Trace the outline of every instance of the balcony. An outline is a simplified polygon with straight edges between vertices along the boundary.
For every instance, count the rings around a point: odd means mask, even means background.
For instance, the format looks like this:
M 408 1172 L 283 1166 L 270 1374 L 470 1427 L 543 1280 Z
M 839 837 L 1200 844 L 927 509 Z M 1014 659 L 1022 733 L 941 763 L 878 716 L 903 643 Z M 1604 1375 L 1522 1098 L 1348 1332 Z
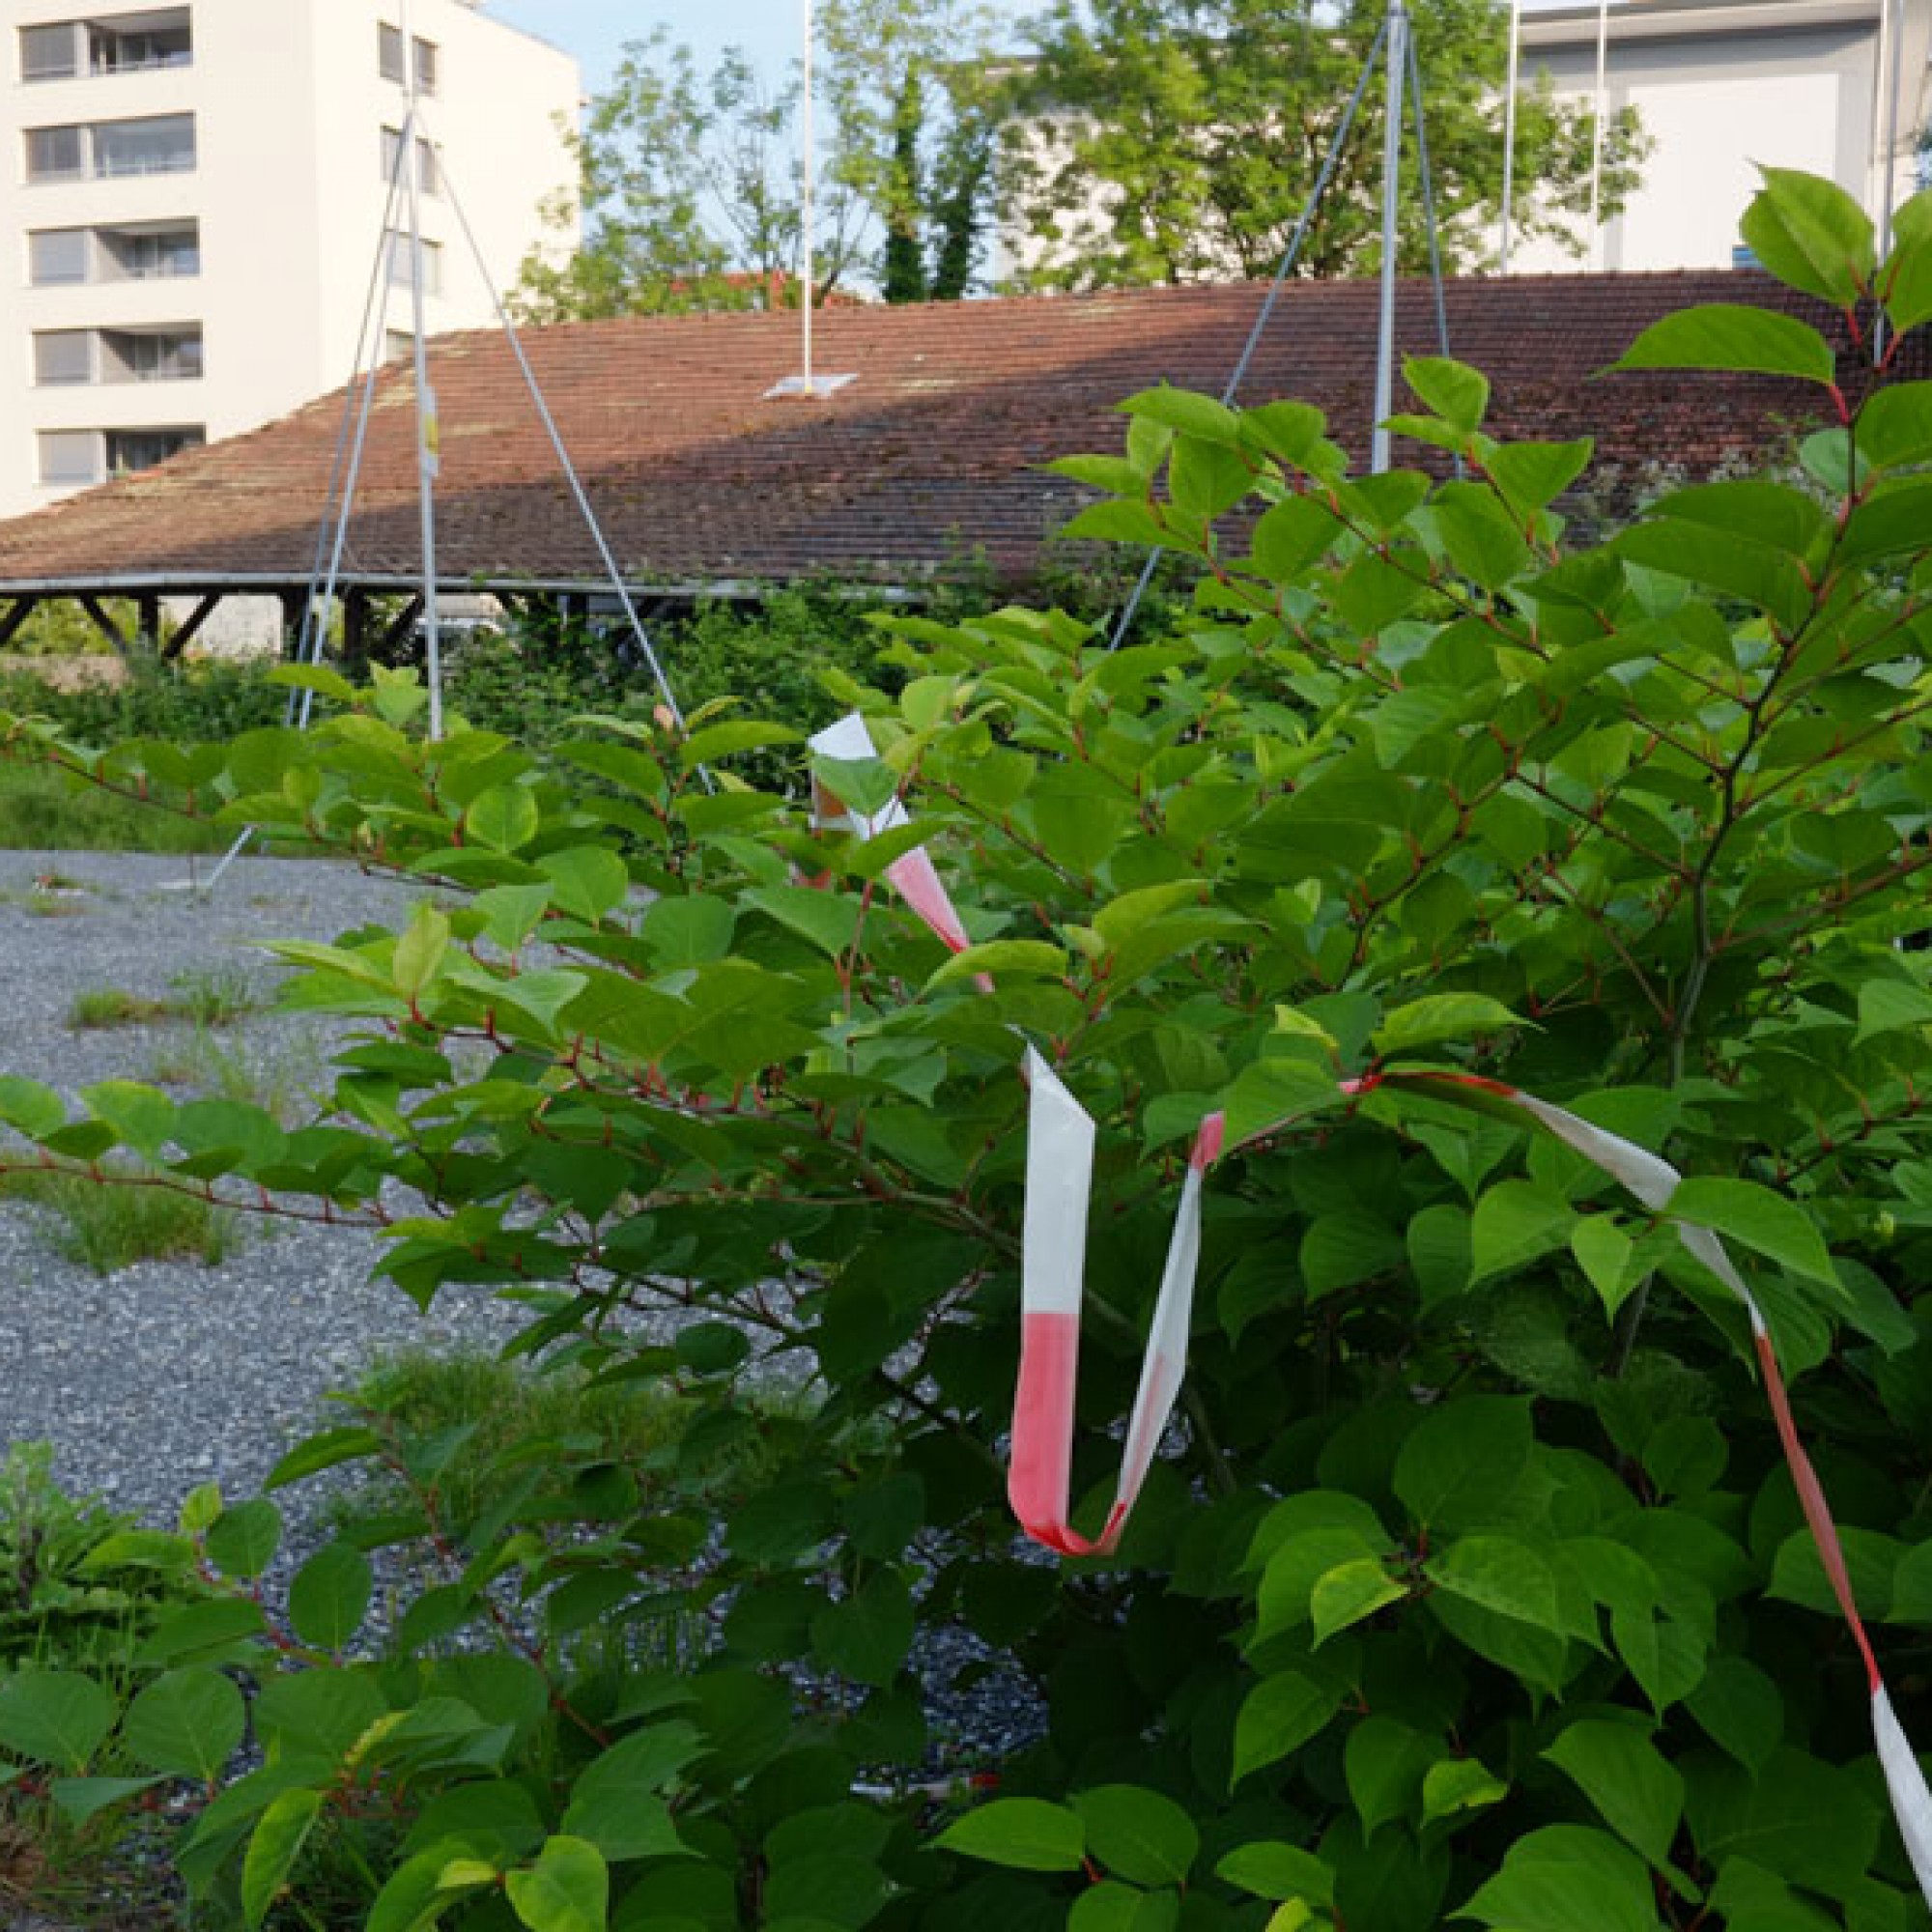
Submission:
M 88 386 L 101 384 L 195 381 L 204 375 L 203 336 L 199 324 L 148 327 L 37 330 L 33 339 L 36 386 Z
M 27 183 L 35 185 L 193 171 L 196 165 L 195 123 L 191 113 L 29 128 L 24 130 Z
M 92 17 L 19 28 L 20 75 L 27 82 L 130 74 L 192 66 L 193 55 L 190 12 L 185 7 L 153 12 Z
M 29 235 L 30 283 L 37 288 L 128 281 L 191 278 L 200 274 L 199 224 L 190 218 L 165 221 L 34 230 Z

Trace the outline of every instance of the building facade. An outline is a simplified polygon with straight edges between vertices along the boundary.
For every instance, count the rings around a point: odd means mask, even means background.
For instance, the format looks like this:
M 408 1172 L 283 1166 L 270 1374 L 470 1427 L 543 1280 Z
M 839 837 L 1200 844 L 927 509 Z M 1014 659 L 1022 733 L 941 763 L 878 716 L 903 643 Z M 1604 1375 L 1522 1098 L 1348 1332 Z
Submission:
M 412 71 L 418 95 L 426 329 L 486 325 L 527 250 L 545 239 L 539 206 L 567 184 L 580 80 L 572 58 L 478 12 L 473 0 L 411 0 L 406 30 L 401 0 L 197 0 L 163 8 L 82 15 L 70 0 L 11 0 L 0 54 L 14 160 L 0 171 L 0 232 L 11 246 L 14 298 L 0 308 L 0 514 L 13 514 L 271 418 L 350 378 L 368 317 L 378 355 L 407 350 L 413 327 L 408 199 L 394 192 Z
M 1520 17 L 1520 71 L 1525 87 L 1545 76 L 1559 99 L 1588 106 L 1597 102 L 1601 39 L 1602 104 L 1606 116 L 1634 106 L 1651 145 L 1639 185 L 1621 212 L 1590 233 L 1580 219 L 1571 229 L 1581 252 L 1566 252 L 1548 241 L 1514 245 L 1508 258 L 1511 270 L 1686 269 L 1728 266 L 1734 260 L 1740 215 L 1759 185 L 1759 163 L 1802 170 L 1829 177 L 1855 196 L 1877 220 L 1914 188 L 1918 142 L 1928 115 L 1928 39 L 1932 0 L 1620 0 L 1605 9 L 1587 2 L 1527 8 Z

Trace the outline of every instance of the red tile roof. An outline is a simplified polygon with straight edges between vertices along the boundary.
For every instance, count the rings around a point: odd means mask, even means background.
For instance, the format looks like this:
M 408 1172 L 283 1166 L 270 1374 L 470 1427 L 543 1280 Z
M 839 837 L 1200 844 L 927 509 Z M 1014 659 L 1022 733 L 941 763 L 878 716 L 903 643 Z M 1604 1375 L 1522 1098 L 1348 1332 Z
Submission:
M 528 331 L 525 348 L 620 564 L 639 582 L 780 581 L 823 574 L 910 580 L 981 554 L 1003 578 L 1025 578 L 1082 493 L 1038 467 L 1058 455 L 1121 447 L 1120 398 L 1161 381 L 1218 393 L 1260 307 L 1261 288 L 1231 285 L 826 312 L 816 322 L 817 369 L 857 378 L 829 398 L 767 399 L 766 390 L 799 367 L 797 319 L 779 313 L 626 319 Z M 1816 315 L 1811 306 L 1751 270 L 1457 281 L 1446 292 L 1454 353 L 1492 378 L 1492 425 L 1501 436 L 1598 437 L 1600 465 L 1675 464 L 1695 474 L 1757 451 L 1780 424 L 1814 413 L 1818 392 L 1795 382 L 1669 375 L 1595 377 L 1656 317 L 1696 301 L 1743 299 Z M 344 407 L 339 391 L 280 420 L 0 526 L 0 591 L 16 584 L 307 581 Z M 445 582 L 595 580 L 602 572 L 504 337 L 483 330 L 438 338 L 430 361 L 442 422 L 438 573 Z M 1369 282 L 1293 283 L 1275 312 L 1239 401 L 1296 396 L 1326 410 L 1336 435 L 1360 454 L 1372 400 L 1377 291 Z M 405 578 L 419 571 L 411 376 L 402 365 L 384 371 L 346 554 L 350 578 Z M 1405 349 L 1434 352 L 1434 310 L 1427 284 L 1410 283 L 1400 298 Z

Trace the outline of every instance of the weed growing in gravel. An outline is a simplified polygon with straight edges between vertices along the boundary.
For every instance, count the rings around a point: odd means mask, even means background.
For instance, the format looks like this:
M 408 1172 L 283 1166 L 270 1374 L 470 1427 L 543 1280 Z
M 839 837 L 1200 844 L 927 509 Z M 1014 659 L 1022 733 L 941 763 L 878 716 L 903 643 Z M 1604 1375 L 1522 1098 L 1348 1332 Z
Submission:
M 171 994 L 156 998 L 114 986 L 82 989 L 70 1004 L 66 1023 L 71 1030 L 99 1030 L 185 1019 L 203 1029 L 233 1024 L 262 1007 L 262 998 L 245 974 L 237 969 L 193 969 L 174 976 Z
M 26 1202 L 44 1219 L 58 1253 L 104 1277 L 145 1260 L 192 1260 L 213 1267 L 233 1254 L 240 1238 L 236 1217 L 194 1195 L 167 1187 L 126 1184 L 101 1186 L 82 1174 L 57 1170 L 20 1171 L 0 1178 L 0 1195 Z M 134 1180 L 134 1170 L 107 1170 L 109 1177 L 125 1183 Z
M 146 1077 L 157 1085 L 189 1091 L 195 1094 L 259 1106 L 286 1126 L 319 1106 L 325 1082 L 317 1051 L 295 1047 L 266 1051 L 225 1043 L 205 1026 L 198 1026 L 185 1037 L 169 1042 L 150 1063 Z

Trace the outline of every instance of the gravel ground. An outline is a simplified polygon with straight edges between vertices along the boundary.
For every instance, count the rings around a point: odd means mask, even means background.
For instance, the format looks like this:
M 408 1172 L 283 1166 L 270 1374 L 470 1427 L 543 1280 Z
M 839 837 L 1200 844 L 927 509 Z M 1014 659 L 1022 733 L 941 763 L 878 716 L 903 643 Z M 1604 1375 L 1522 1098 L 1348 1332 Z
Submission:
M 249 1494 L 291 1440 L 321 1417 L 326 1392 L 346 1385 L 373 1353 L 410 1344 L 503 1340 L 520 1318 L 478 1291 L 447 1290 L 425 1319 L 392 1284 L 369 1279 L 381 1243 L 368 1232 L 280 1223 L 246 1225 L 235 1254 L 215 1268 L 192 1261 L 146 1262 L 104 1279 L 57 1253 L 39 1211 L 0 1203 L 0 1384 L 5 1441 L 49 1439 L 61 1482 L 167 1525 L 188 1489 L 213 1479 L 231 1495 Z M 242 973 L 269 994 L 280 969 L 259 946 L 275 937 L 331 938 L 358 923 L 404 915 L 421 890 L 320 862 L 241 858 L 211 892 L 192 889 L 190 871 L 205 885 L 212 862 L 134 855 L 0 853 L 0 950 L 9 994 L 0 1007 L 0 1072 L 27 1075 L 71 1093 L 100 1078 L 178 1079 L 213 1051 L 299 1092 L 322 1075 L 330 1037 L 310 1018 L 260 1013 L 202 1036 L 185 1021 L 75 1031 L 66 1021 L 75 994 L 108 986 L 163 999 L 181 979 Z

